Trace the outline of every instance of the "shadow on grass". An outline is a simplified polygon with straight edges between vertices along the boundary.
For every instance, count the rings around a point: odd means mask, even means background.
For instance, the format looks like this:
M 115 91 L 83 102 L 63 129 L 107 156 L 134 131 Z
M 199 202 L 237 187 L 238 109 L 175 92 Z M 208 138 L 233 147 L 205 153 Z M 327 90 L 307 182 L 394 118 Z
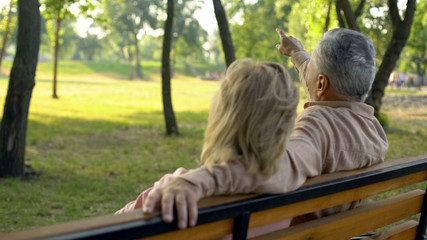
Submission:
M 135 198 L 140 192 L 149 187 L 164 174 L 172 171 L 181 166 L 191 168 L 196 166 L 203 142 L 203 132 L 207 123 L 208 112 L 177 112 L 176 116 L 182 137 L 165 137 L 163 113 L 159 111 L 143 112 L 122 116 L 112 116 L 116 120 L 100 119 L 96 120 L 66 117 L 44 114 L 31 114 L 41 120 L 30 120 L 28 128 L 27 162 L 41 175 L 31 178 L 29 182 L 16 179 L 0 179 L 0 231 L 11 231 L 31 228 L 95 216 L 110 214 Z M 387 133 L 390 144 L 388 159 L 421 154 L 427 150 L 427 136 L 425 119 L 409 120 L 395 117 L 391 126 L 395 130 Z
M 208 112 L 178 112 L 177 117 L 182 136 L 178 137 L 165 137 L 162 111 L 148 113 L 141 112 L 125 117 L 127 122 L 103 120 L 90 120 L 38 114 L 40 118 L 47 119 L 49 123 L 35 120 L 30 120 L 28 128 L 28 142 L 26 153 L 26 161 L 38 174 L 25 181 L 17 179 L 0 179 L 0 231 L 12 231 L 32 228 L 94 216 L 110 214 L 136 198 L 139 193 L 150 186 L 163 175 L 181 167 L 191 168 L 196 167 L 203 141 L 203 134 Z
M 50 225 L 95 216 L 112 214 L 127 202 L 133 200 L 137 195 L 141 189 L 138 183 L 133 182 L 128 179 L 122 179 L 108 175 L 96 174 L 89 174 L 68 169 L 61 169 L 56 175 L 46 169 L 42 175 L 33 178 L 29 181 L 21 181 L 18 179 L 0 179 L 0 203 L 2 207 L 0 210 L 0 232 L 5 232 L 21 230 Z
M 139 126 L 148 129 L 152 129 L 160 132 L 164 132 L 164 122 L 163 113 L 160 111 L 154 111 L 152 112 L 139 112 L 135 114 L 122 116 L 114 116 L 119 120 L 87 119 L 66 117 L 37 113 L 31 113 L 31 115 L 41 119 L 45 119 L 45 122 L 30 119 L 28 125 L 27 139 L 30 144 L 37 143 L 38 140 L 43 139 L 48 140 L 56 138 L 64 138 L 72 136 L 88 135 L 96 133 L 106 133 L 115 130 L 126 130 L 133 126 Z M 195 130 L 198 132 L 206 126 L 208 115 L 208 111 L 196 112 L 187 111 L 183 112 L 177 112 L 176 115 L 178 126 L 181 129 L 185 132 L 191 132 L 191 130 Z
M 389 142 L 389 148 L 385 159 L 395 159 L 404 157 L 409 156 L 413 156 L 423 154 L 427 152 L 427 122 L 425 118 L 422 114 L 405 114 L 405 117 L 398 117 L 394 116 L 390 122 L 390 126 L 386 130 L 387 137 Z

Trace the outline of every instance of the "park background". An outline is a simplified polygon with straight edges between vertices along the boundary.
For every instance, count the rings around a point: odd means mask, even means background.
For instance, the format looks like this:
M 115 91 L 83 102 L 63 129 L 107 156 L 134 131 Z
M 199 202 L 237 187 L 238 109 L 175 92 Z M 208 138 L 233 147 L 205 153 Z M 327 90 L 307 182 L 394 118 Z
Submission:
M 25 153 L 25 171 L 21 178 L 0 178 L 0 232 L 9 232 L 113 213 L 165 174 L 179 167 L 196 168 L 202 145 L 211 97 L 218 88 L 218 80 L 226 69 L 226 62 L 212 1 L 190 0 L 175 0 L 175 12 L 171 44 L 171 93 L 179 134 L 166 135 L 162 101 L 162 46 L 166 14 L 166 1 L 132 0 L 91 1 L 55 0 L 41 0 L 40 10 L 42 14 L 39 59 L 29 113 Z M 371 38 L 376 48 L 378 67 L 382 62 L 394 29 L 388 6 L 394 1 L 300 0 L 231 0 L 223 2 L 236 58 L 246 57 L 283 63 L 290 71 L 300 89 L 299 113 L 306 99 L 289 59 L 280 55 L 274 47 L 279 39 L 274 29 L 278 27 L 301 40 L 310 53 L 325 30 L 341 26 L 343 9 L 336 11 L 338 3 L 348 2 L 353 10 L 358 29 Z M 426 76 L 427 18 L 427 0 L 418 0 L 406 44 L 393 70 L 412 77 L 412 82 L 386 87 L 379 116 L 391 144 L 386 160 L 427 153 L 427 87 L 414 81 L 420 76 L 424 81 Z M 9 79 L 17 44 L 17 1 L 0 0 L 1 20 L 2 57 L 0 77 L 0 110 L 3 114 Z M 404 19 L 407 5 L 410 1 L 395 1 L 400 17 Z M 54 74 L 55 48 L 58 53 L 57 75 Z M 53 82 L 56 77 L 57 89 L 53 92 Z M 344 27 L 350 27 L 351 23 L 344 23 Z

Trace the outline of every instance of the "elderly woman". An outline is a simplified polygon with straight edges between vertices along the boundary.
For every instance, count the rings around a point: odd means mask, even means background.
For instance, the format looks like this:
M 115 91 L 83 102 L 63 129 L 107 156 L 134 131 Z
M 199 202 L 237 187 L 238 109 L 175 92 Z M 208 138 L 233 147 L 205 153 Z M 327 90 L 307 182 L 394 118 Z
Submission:
M 383 161 L 388 148 L 388 144 L 385 133 L 374 115 L 374 109 L 362 101 L 370 90 L 375 74 L 375 53 L 373 45 L 369 38 L 358 32 L 346 29 L 334 29 L 324 34 L 314 52 L 312 57 L 304 50 L 302 44 L 293 37 L 287 37 L 282 31 L 277 30 L 282 41 L 277 47 L 281 53 L 290 57 L 300 75 L 300 79 L 306 91 L 309 101 L 304 105 L 304 109 L 296 119 L 295 127 L 286 146 L 286 151 L 279 157 L 280 161 L 279 170 L 269 178 L 261 174 L 248 174 L 244 165 L 234 162 L 205 166 L 190 171 L 174 179 L 164 186 L 154 189 L 149 195 L 143 207 L 145 212 L 152 213 L 156 203 L 161 202 L 163 220 L 170 223 L 173 219 L 172 211 L 175 203 L 178 214 L 178 223 L 181 228 L 195 225 L 197 218 L 197 201 L 202 198 L 213 195 L 240 193 L 284 193 L 300 187 L 307 179 L 321 174 L 367 167 Z M 304 217 L 320 217 L 355 206 L 348 205 L 339 207 Z
M 233 62 L 227 70 L 225 77 L 221 80 L 221 85 L 212 102 L 207 127 L 205 133 L 203 148 L 200 159 L 200 165 L 207 167 L 217 164 L 234 162 L 245 166 L 247 174 L 253 175 L 260 174 L 267 178 L 277 172 L 280 164 L 280 157 L 286 150 L 284 146 L 293 130 L 297 104 L 299 100 L 298 91 L 295 87 L 292 79 L 284 67 L 276 63 L 266 62 L 259 62 L 249 59 L 240 59 Z M 188 171 L 180 167 L 172 174 L 168 174 L 154 184 L 153 188 L 148 189 L 140 194 L 137 199 L 127 204 L 115 214 L 119 214 L 141 208 L 147 196 L 152 190 L 162 186 L 175 177 Z

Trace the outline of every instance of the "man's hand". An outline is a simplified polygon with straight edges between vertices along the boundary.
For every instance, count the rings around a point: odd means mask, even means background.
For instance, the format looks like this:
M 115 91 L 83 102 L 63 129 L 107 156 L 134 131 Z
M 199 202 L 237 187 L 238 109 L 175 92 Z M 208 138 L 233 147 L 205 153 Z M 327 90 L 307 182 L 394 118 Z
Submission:
M 188 170 L 182 167 L 180 167 L 172 174 L 166 174 L 158 181 L 154 183 L 153 188 L 155 189 L 164 186 L 164 185 L 169 183 L 170 181 L 174 179 L 180 175 L 184 174 L 184 173 L 188 172 Z
M 196 186 L 181 178 L 173 178 L 166 184 L 162 186 L 154 188 L 149 194 L 143 206 L 143 211 L 148 214 L 152 214 L 157 203 L 161 203 L 163 221 L 169 223 L 173 221 L 173 207 L 176 207 L 178 218 L 178 226 L 181 230 L 189 226 L 195 226 L 197 221 L 198 211 L 197 201 L 202 197 Z
M 294 53 L 305 50 L 304 49 L 302 43 L 297 39 L 291 36 L 286 36 L 284 32 L 276 27 L 276 31 L 279 35 L 280 39 L 280 44 L 277 44 L 276 47 L 282 55 L 290 56 L 291 57 Z

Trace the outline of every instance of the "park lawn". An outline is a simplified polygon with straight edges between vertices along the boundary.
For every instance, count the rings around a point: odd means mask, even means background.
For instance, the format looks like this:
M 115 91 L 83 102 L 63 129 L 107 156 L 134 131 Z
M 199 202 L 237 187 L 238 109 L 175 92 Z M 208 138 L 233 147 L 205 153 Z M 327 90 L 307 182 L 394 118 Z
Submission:
M 211 97 L 218 88 L 218 83 L 180 75 L 176 75 L 172 82 L 173 101 L 181 136 L 166 137 L 162 113 L 160 77 L 155 71 L 148 75 L 152 81 L 129 81 L 117 76 L 124 76 L 118 72 L 102 72 L 105 68 L 91 72 L 88 70 L 60 72 L 58 87 L 59 100 L 51 99 L 52 91 L 51 73 L 42 66 L 37 74 L 37 82 L 33 92 L 29 118 L 27 138 L 26 161 L 36 173 L 24 180 L 16 179 L 0 179 L 0 232 L 10 232 L 95 216 L 111 214 L 136 196 L 164 174 L 172 171 L 179 167 L 195 168 L 201 150 Z M 386 159 L 392 159 L 410 155 L 415 155 L 427 152 L 427 107 L 420 109 L 383 109 L 389 118 L 390 126 L 388 136 L 390 143 L 390 149 Z M 7 75 L 0 75 L 0 110 L 2 113 L 7 87 Z M 303 110 L 300 102 L 299 111 Z M 79 67 L 73 63 L 72 68 Z
M 156 81 L 131 81 L 114 79 L 98 73 L 77 75 L 71 73 L 60 75 L 58 86 L 59 100 L 51 99 L 52 83 L 44 72 L 39 72 L 31 103 L 28 127 L 26 161 L 40 175 L 30 177 L 30 180 L 0 179 L 0 231 L 12 231 L 111 213 L 138 195 L 140 191 L 147 187 L 164 174 L 182 166 L 189 168 L 197 166 L 211 97 L 218 87 L 218 82 L 201 80 L 177 75 L 173 80 L 173 101 L 181 133 L 181 137 L 166 137 L 163 120 L 160 83 Z M 3 75 L 0 79 L 0 110 L 2 113 L 7 87 L 7 78 Z

